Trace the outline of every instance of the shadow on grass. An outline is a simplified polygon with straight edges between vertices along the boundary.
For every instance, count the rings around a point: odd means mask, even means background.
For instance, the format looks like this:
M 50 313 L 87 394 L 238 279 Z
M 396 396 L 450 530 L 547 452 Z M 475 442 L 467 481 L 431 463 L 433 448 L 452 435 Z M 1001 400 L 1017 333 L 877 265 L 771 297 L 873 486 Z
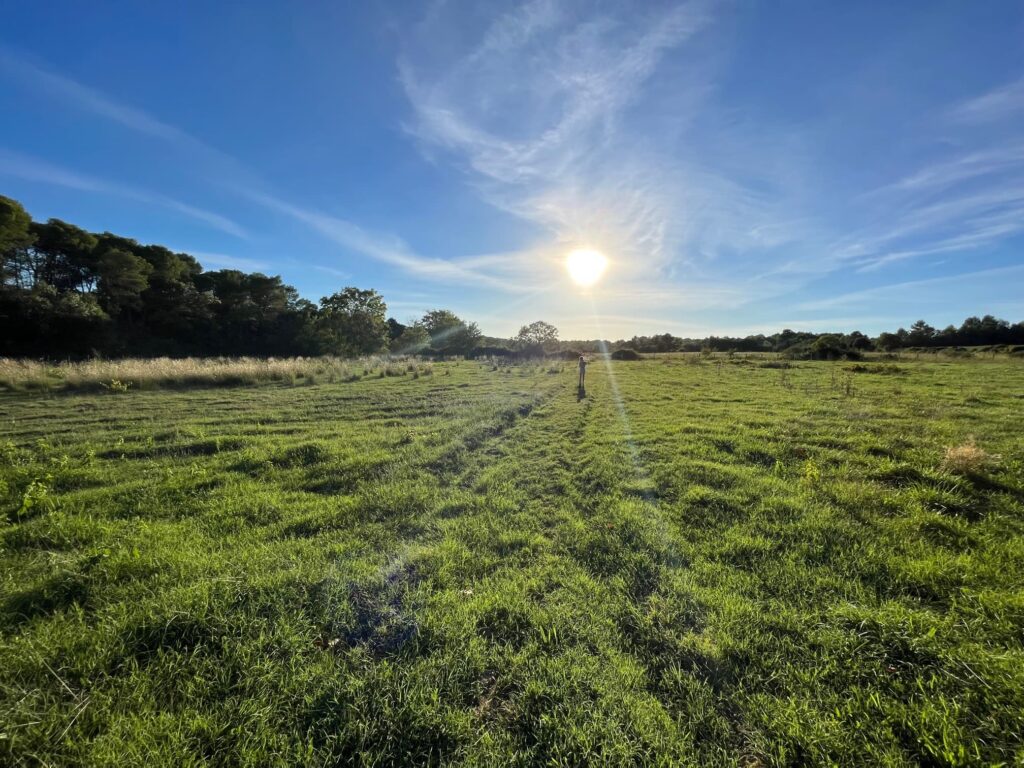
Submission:
M 236 438 L 214 438 L 186 444 L 176 444 L 130 449 L 114 449 L 98 454 L 101 459 L 148 459 L 161 457 L 182 456 L 212 456 L 221 452 L 241 450 L 247 446 L 247 441 Z
M 49 579 L 34 587 L 14 594 L 3 601 L 0 611 L 5 618 L 4 623 L 8 629 L 15 629 L 38 617 L 51 616 L 74 605 L 86 603 L 90 596 L 88 581 L 83 575 L 75 573 L 66 573 Z

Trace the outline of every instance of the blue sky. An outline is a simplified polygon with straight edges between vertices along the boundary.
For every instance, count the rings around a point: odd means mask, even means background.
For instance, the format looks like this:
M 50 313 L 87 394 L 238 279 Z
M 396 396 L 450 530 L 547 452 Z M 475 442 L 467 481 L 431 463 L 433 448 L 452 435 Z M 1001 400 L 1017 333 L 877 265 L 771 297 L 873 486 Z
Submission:
M 660 331 L 696 336 L 796 329 L 881 331 L 923 318 L 939 326 L 988 312 L 1016 321 L 1024 319 L 1024 5 L 1018 2 L 788 2 L 586 3 L 544 0 L 522 4 L 440 2 L 406 3 L 216 3 L 60 2 L 8 4 L 0 40 L 0 193 L 21 200 L 36 219 L 54 217 L 192 253 L 209 268 L 234 267 L 280 275 L 312 300 L 347 285 L 377 288 L 400 321 L 436 307 L 449 307 L 494 335 L 509 335 L 532 319 L 552 321 L 566 338 L 617 338 Z M 612 262 L 601 283 L 585 292 L 570 283 L 563 266 L 566 253 L 581 245 L 601 249 Z

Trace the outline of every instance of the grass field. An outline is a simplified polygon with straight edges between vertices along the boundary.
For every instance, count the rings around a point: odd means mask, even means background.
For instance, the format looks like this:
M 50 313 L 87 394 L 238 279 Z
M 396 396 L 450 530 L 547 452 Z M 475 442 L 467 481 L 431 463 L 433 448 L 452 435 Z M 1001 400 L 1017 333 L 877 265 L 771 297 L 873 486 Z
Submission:
M 0 394 L 0 763 L 19 765 L 584 765 L 1024 764 L 1024 363 L 1011 360 L 815 363 L 692 357 L 591 364 L 585 398 L 575 391 L 575 368 L 561 363 L 498 369 L 469 361 L 345 380 L 163 390 Z

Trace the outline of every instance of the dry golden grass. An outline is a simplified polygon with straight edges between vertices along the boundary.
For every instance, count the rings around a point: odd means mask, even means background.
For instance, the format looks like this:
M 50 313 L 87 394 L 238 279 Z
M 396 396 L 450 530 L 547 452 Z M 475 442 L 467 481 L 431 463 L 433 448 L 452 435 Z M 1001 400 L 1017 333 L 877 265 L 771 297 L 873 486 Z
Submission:
M 967 441 L 957 446 L 947 446 L 941 466 L 943 470 L 956 474 L 979 474 L 988 467 L 998 463 L 1000 457 L 990 454 L 976 444 L 974 438 L 970 437 Z
M 356 359 L 344 359 L 335 357 L 287 358 L 170 358 L 99 360 L 53 364 L 37 361 L 0 358 L 0 389 L 15 391 L 68 389 L 72 390 L 103 389 L 118 391 L 174 386 L 254 384 L 264 382 L 289 382 L 293 384 L 307 384 L 355 380 L 368 375 L 384 372 L 388 375 L 404 375 L 408 371 L 421 375 L 431 375 L 432 365 L 410 358 L 395 359 L 375 356 Z

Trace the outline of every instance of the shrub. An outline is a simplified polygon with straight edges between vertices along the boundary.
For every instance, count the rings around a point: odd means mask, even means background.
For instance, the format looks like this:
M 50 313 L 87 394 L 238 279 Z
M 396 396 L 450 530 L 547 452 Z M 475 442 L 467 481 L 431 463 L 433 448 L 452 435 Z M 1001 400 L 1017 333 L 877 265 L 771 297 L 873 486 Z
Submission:
M 850 348 L 844 344 L 841 338 L 835 335 L 828 334 L 819 337 L 811 344 L 811 354 L 816 359 L 823 359 L 832 360 L 845 358 L 853 360 L 861 358 L 861 354 L 857 351 Z
M 858 360 L 862 359 L 862 354 L 857 350 L 847 346 L 840 336 L 832 334 L 825 334 L 813 340 L 807 340 L 794 345 L 785 350 L 784 355 L 789 358 L 821 360 L 837 360 L 841 359 Z

